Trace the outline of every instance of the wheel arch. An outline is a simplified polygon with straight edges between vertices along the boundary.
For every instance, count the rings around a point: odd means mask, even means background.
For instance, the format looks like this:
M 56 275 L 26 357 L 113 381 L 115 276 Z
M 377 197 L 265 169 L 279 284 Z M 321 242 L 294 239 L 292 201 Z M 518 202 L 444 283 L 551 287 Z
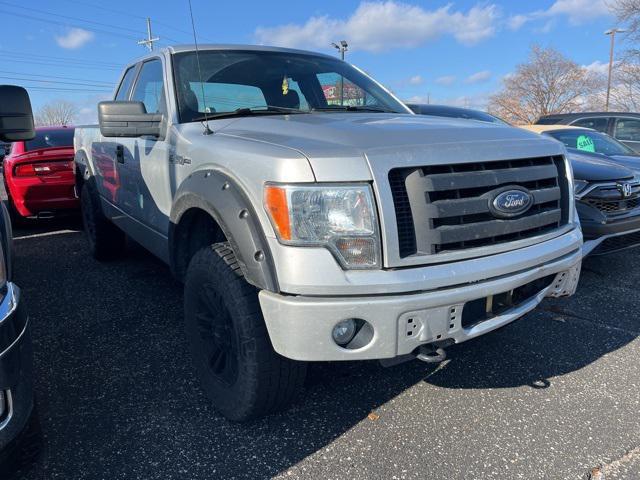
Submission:
M 199 170 L 183 181 L 176 195 L 170 216 L 169 237 L 169 255 L 171 268 L 178 279 L 183 280 L 190 259 L 198 249 L 225 240 L 229 242 L 247 281 L 258 288 L 275 292 L 279 291 L 274 262 L 263 230 L 255 210 L 247 196 L 237 182 L 223 172 L 212 170 Z

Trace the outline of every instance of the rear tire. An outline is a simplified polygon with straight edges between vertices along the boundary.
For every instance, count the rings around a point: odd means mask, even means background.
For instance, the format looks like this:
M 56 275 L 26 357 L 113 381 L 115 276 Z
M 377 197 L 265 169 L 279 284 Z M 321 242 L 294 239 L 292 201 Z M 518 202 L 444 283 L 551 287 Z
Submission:
M 306 363 L 288 359 L 276 353 L 272 347 L 258 301 L 258 290 L 246 281 L 229 243 L 218 243 L 198 251 L 192 259 L 186 272 L 184 297 L 186 333 L 199 379 L 206 394 L 213 403 L 214 407 L 230 420 L 241 422 L 258 418 L 288 408 L 302 387 L 306 372 Z
M 118 257 L 125 250 L 126 240 L 125 234 L 106 218 L 102 210 L 98 193 L 91 180 L 83 183 L 81 191 L 81 208 L 84 231 L 88 242 L 91 255 L 98 260 L 109 260 Z

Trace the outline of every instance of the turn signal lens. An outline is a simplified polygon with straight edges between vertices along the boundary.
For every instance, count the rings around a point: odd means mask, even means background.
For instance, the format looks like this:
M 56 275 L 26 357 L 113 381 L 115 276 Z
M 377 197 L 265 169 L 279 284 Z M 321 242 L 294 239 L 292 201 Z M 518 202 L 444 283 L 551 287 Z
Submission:
M 279 237 L 284 240 L 291 240 L 291 227 L 287 199 L 287 193 L 285 189 L 277 186 L 267 186 L 265 189 L 265 206 L 273 221 Z

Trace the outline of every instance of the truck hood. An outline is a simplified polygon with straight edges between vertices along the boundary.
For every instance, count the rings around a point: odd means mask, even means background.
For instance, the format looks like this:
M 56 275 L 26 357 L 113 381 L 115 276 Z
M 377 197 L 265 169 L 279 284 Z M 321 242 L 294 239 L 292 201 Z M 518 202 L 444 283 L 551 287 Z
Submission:
M 216 133 L 266 142 L 294 149 L 305 155 L 309 160 L 318 180 L 341 180 L 332 175 L 331 171 L 338 169 L 354 170 L 349 166 L 349 160 L 376 163 L 376 157 L 395 155 L 403 165 L 420 158 L 427 165 L 431 156 L 426 152 L 436 150 L 441 152 L 444 144 L 455 150 L 469 152 L 483 150 L 490 159 L 500 159 L 500 150 L 508 157 L 514 151 L 504 147 L 510 144 L 519 143 L 548 146 L 547 155 L 562 153 L 562 149 L 556 146 L 557 142 L 523 130 L 502 125 L 451 118 L 431 117 L 419 115 L 371 113 L 311 113 L 279 116 L 241 118 L 228 124 Z M 438 161 L 445 163 L 449 157 L 441 156 Z M 534 151 L 531 156 L 538 156 L 539 152 Z
M 570 148 L 568 151 L 568 157 L 571 161 L 574 177 L 578 180 L 582 180 L 590 182 L 607 181 L 618 180 L 632 178 L 635 173 L 620 162 L 615 161 L 610 157 L 597 153 L 589 153 L 575 149 Z

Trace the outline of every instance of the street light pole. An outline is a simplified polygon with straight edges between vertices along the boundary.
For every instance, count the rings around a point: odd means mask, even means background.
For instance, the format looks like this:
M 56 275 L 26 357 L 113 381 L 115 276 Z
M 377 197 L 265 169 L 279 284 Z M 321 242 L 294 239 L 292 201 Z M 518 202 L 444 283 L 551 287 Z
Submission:
M 616 33 L 624 33 L 626 30 L 615 28 L 605 32 L 605 35 L 609 35 L 611 40 L 610 43 L 610 54 L 608 70 L 608 78 L 606 98 L 605 111 L 609 112 L 610 97 L 612 77 L 612 72 L 614 59 L 615 37 Z
M 339 44 L 335 43 L 330 44 L 340 52 L 341 56 L 341 60 L 344 61 L 345 59 L 345 53 L 348 49 L 348 44 L 345 40 L 341 40 Z M 340 104 L 344 106 L 344 77 L 341 76 L 340 89 Z

